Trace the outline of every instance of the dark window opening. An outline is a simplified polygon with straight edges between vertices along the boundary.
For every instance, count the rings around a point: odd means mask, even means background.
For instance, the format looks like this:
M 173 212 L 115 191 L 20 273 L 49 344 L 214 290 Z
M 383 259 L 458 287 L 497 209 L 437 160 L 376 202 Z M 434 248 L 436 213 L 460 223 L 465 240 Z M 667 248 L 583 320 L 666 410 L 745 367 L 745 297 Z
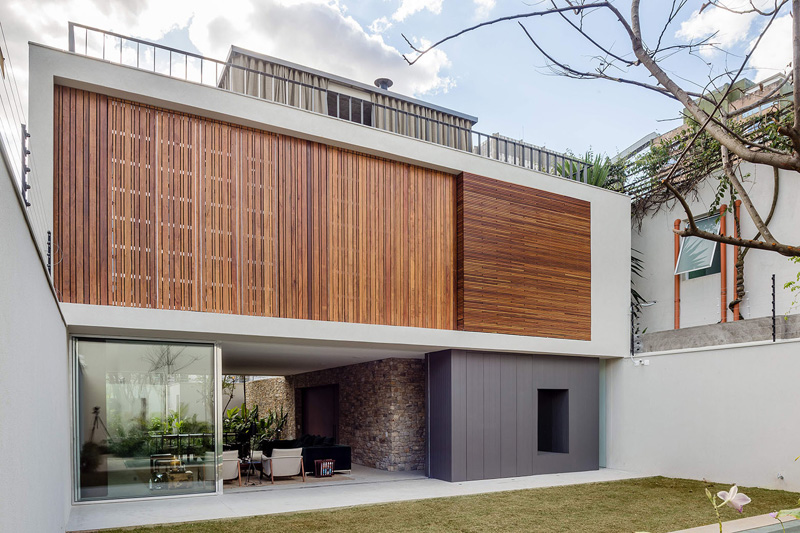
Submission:
M 548 453 L 569 453 L 569 424 L 568 389 L 538 389 L 538 451 Z
M 328 115 L 368 126 L 372 126 L 372 103 L 366 100 L 361 99 L 338 93 L 328 90 L 327 95 Z
M 339 388 L 338 384 L 301 388 L 301 429 L 303 434 L 334 438 L 334 442 L 338 442 L 339 414 Z

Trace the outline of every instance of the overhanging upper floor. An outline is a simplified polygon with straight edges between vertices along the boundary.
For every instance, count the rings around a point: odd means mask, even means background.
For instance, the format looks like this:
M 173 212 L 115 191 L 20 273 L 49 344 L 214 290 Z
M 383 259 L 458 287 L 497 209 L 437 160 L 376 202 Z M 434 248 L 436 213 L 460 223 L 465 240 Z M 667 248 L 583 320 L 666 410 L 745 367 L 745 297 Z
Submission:
M 323 320 L 335 327 L 347 322 L 376 337 L 404 332 L 395 342 L 429 348 L 497 349 L 525 352 L 618 356 L 627 348 L 629 241 L 612 228 L 627 228 L 628 202 L 625 196 L 459 150 L 280 104 L 39 46 L 31 45 L 31 118 L 37 146 L 54 146 L 52 155 L 42 148 L 37 156 L 40 170 L 54 176 L 52 192 L 43 184 L 37 192 L 55 215 L 56 279 L 63 300 L 88 309 L 76 326 L 87 328 L 104 317 L 93 305 L 143 308 L 169 332 L 182 328 L 176 314 L 191 311 L 194 316 L 249 315 L 264 327 L 283 327 L 287 318 L 319 331 Z M 122 317 L 125 311 L 108 309 L 110 315 Z

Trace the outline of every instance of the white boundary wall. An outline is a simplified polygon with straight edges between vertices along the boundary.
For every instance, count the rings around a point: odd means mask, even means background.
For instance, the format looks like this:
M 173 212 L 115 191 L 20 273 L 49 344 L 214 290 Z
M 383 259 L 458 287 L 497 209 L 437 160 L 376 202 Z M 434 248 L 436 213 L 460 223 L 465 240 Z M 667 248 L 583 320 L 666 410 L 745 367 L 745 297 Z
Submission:
M 14 184 L 0 156 L 0 226 L 2 233 L 0 248 L 0 390 L 2 394 L 0 405 L 0 453 L 3 481 L 0 485 L 0 531 L 20 533 L 64 531 L 71 506 L 71 466 L 69 381 L 66 328 L 44 267 L 28 228 Z
M 607 391 L 607 467 L 646 474 L 695 479 L 762 487 L 800 491 L 800 461 L 793 461 L 800 453 L 800 339 L 775 343 L 763 342 L 731 346 L 646 354 L 638 359 L 649 361 L 649 366 L 635 366 L 630 359 L 609 360 L 606 367 Z

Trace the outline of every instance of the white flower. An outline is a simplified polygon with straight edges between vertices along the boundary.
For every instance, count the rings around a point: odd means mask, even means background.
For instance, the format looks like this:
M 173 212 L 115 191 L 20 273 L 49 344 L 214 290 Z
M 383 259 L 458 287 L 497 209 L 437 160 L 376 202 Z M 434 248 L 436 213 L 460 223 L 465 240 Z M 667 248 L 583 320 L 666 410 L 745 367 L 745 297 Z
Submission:
M 738 493 L 738 487 L 735 485 L 731 487 L 730 491 L 721 491 L 716 494 L 722 501 L 720 505 L 726 504 L 741 513 L 743 510 L 743 506 L 751 502 L 751 499 L 743 493 Z

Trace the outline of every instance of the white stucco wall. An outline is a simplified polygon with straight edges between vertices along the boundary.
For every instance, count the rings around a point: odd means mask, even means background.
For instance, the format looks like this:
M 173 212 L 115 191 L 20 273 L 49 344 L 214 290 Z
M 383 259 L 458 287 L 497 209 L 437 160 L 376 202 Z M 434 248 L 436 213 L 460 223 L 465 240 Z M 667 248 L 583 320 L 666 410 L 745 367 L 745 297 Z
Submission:
M 2 461 L 2 482 L 0 486 L 0 531 L 20 533 L 58 532 L 64 530 L 70 509 L 71 495 L 70 410 L 66 329 L 45 270 L 35 247 L 12 181 L 0 156 L 0 227 L 2 231 L 0 250 L 0 342 L 0 457 Z
M 248 332 L 254 328 L 259 338 L 280 337 L 303 339 L 308 336 L 318 337 L 327 330 L 329 339 L 357 342 L 374 339 L 378 342 L 457 348 L 614 357 L 627 353 L 629 325 L 629 197 L 620 194 L 454 149 L 248 96 L 61 51 L 35 44 L 30 45 L 30 72 L 31 130 L 36 132 L 38 168 L 43 180 L 52 175 L 53 115 L 53 85 L 57 83 L 175 110 L 310 140 L 455 174 L 464 171 L 585 200 L 591 203 L 591 252 L 592 340 L 582 341 L 410 328 L 334 323 L 329 327 L 318 322 L 265 319 L 254 322 L 251 317 L 222 318 L 217 315 L 196 313 L 163 312 L 159 314 L 146 310 L 113 311 L 113 317 L 106 317 L 104 309 L 65 310 L 69 325 L 89 329 L 95 323 L 118 329 L 124 335 L 136 335 L 136 327 L 169 333 L 197 330 L 199 322 L 209 322 L 211 327 L 203 332 L 219 332 L 220 337 L 236 331 Z M 43 187 L 41 202 L 52 205 L 52 188 Z
M 650 332 L 674 329 L 674 243 L 673 224 L 676 219 L 686 220 L 684 210 L 678 204 L 663 209 L 644 220 L 640 232 L 634 227 L 631 246 L 641 252 L 644 259 L 645 277 L 634 279 L 637 289 L 649 301 L 655 300 L 657 304 L 643 309 L 641 327 Z M 782 315 L 788 312 L 797 313 L 798 309 L 790 310 L 792 297 L 789 291 L 783 289 L 784 282 L 795 278 L 800 268 L 785 257 L 770 251 L 750 250 L 745 259 L 745 297 L 739 308 L 744 319 L 772 316 L 771 275 L 776 273 L 776 313 Z M 714 324 L 720 321 L 721 273 L 690 280 L 682 279 L 680 295 L 680 327 Z M 797 208 L 797 200 L 800 195 L 800 173 L 780 170 L 780 187 L 779 200 L 770 226 L 776 238 L 784 243 L 793 244 L 800 242 L 800 212 Z M 761 216 L 766 218 L 772 201 L 773 189 L 773 168 L 748 164 L 741 165 L 742 172 L 746 175 L 744 184 Z M 716 180 L 709 179 L 700 186 L 698 197 L 689 203 L 696 216 L 707 212 L 715 194 Z M 726 246 L 727 266 L 727 293 L 729 303 L 735 296 L 735 276 L 732 246 Z M 752 239 L 757 231 L 742 204 L 741 215 L 742 238 Z M 727 234 L 733 235 L 734 221 L 730 205 L 726 216 Z M 728 310 L 728 320 L 733 320 L 733 314 Z
M 800 427 L 796 422 L 800 406 L 800 356 L 800 340 L 687 351 L 646 357 L 649 366 L 635 366 L 630 359 L 606 361 L 607 395 L 607 466 L 646 474 L 695 479 L 706 479 L 718 482 L 800 491 L 800 462 L 793 461 L 800 453 Z

